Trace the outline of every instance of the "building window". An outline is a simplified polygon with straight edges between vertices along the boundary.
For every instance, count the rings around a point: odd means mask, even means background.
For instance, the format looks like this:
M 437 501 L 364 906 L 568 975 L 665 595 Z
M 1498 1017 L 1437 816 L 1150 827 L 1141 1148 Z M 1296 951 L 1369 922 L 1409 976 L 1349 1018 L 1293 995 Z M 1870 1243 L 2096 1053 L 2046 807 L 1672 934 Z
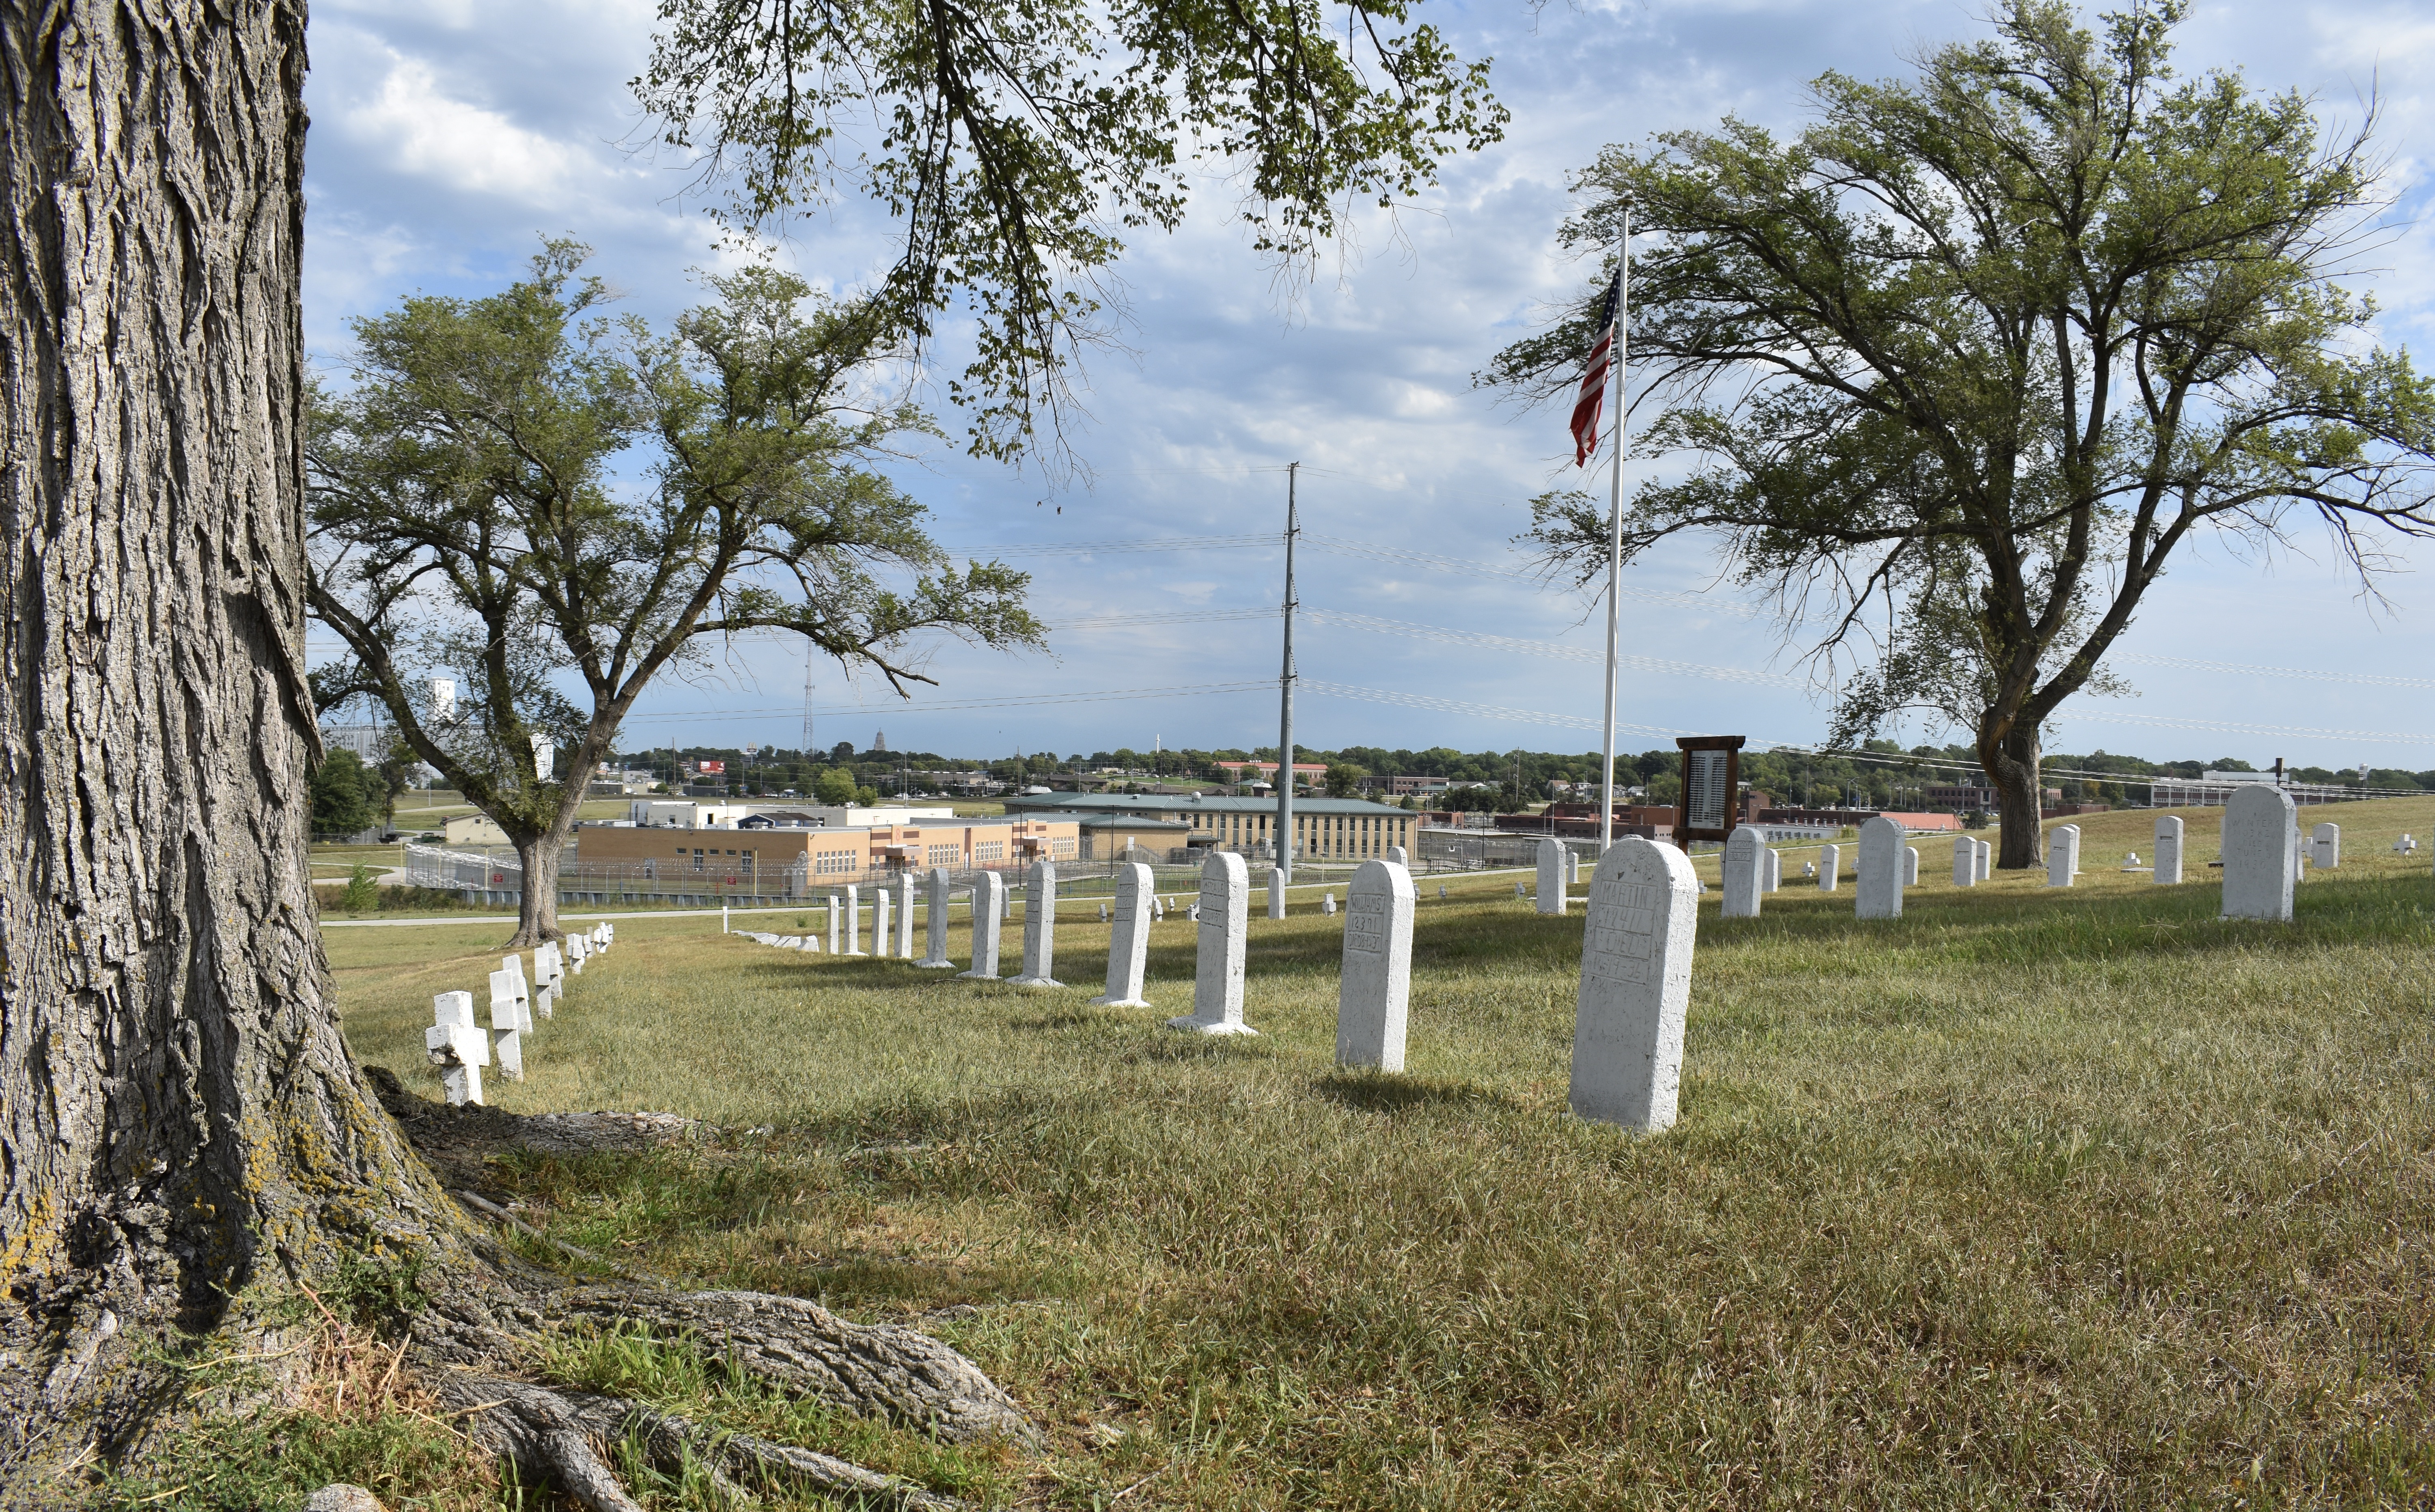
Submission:
M 1070 858 L 1076 855 L 1079 844 L 1075 838 L 1053 838 L 1050 843 L 1052 856 Z
M 954 867 L 959 859 L 958 848 L 953 843 L 929 845 L 926 849 L 926 860 L 928 865 L 934 867 Z
M 1001 861 L 1005 858 L 1006 842 L 1002 841 L 976 842 L 974 849 L 974 860 L 976 865 Z
M 817 853 L 815 860 L 815 872 L 820 874 L 844 874 L 854 870 L 852 851 L 828 851 Z

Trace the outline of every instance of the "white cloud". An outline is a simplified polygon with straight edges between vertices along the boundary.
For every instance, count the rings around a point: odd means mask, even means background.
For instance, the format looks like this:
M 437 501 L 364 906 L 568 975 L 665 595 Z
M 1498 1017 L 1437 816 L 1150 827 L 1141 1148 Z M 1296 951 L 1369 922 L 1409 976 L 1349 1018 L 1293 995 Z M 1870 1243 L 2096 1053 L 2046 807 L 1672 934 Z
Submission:
M 504 115 L 445 95 L 429 63 L 392 54 L 394 61 L 372 97 L 346 112 L 345 129 L 359 141 L 388 154 L 396 168 L 468 193 L 504 196 L 541 209 L 562 205 L 579 155 L 566 145 L 520 128 Z

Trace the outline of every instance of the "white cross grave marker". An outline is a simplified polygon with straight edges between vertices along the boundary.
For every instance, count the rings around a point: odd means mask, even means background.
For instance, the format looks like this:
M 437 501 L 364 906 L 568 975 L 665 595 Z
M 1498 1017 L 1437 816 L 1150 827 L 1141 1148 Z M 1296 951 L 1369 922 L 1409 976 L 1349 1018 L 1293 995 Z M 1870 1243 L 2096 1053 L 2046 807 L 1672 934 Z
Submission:
M 480 1067 L 490 1063 L 490 1042 L 475 1022 L 473 994 L 463 991 L 438 993 L 434 1000 L 434 1026 L 426 1030 L 426 1051 L 432 1064 L 440 1069 L 444 1095 L 449 1106 L 481 1105 L 482 1099 Z
M 524 1079 L 520 1044 L 521 1012 L 516 1002 L 515 988 L 520 978 L 503 971 L 490 973 L 489 983 L 491 994 L 490 1012 L 492 1053 L 502 1074 L 516 1081 Z

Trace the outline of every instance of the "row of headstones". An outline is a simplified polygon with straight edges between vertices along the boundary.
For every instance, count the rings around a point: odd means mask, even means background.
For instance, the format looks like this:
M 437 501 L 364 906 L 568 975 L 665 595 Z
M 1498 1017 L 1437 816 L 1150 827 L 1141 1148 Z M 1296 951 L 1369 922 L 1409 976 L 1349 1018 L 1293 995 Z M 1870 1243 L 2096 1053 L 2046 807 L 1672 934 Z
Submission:
M 440 1069 L 445 1100 L 453 1106 L 483 1103 L 482 1068 L 496 1063 L 502 1074 L 516 1081 L 524 1078 L 523 1037 L 536 1032 L 538 1021 L 554 1018 L 554 1005 L 564 1000 L 568 975 L 580 974 L 588 958 L 606 952 L 614 941 L 613 924 L 602 922 L 589 931 L 566 936 L 564 949 L 547 941 L 533 950 L 532 975 L 527 982 L 521 954 L 504 955 L 501 970 L 489 974 L 491 1025 L 487 1033 L 476 1023 L 474 993 L 463 991 L 441 992 L 434 997 L 434 1026 L 426 1031 L 426 1050 L 432 1064 Z

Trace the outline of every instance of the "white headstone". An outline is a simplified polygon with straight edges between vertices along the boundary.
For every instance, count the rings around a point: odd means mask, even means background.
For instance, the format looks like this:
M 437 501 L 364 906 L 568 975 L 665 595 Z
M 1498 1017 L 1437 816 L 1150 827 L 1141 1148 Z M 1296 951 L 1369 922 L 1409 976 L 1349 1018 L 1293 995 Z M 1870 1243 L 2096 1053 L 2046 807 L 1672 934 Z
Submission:
M 1771 893 L 1781 889 L 1782 863 L 1781 852 L 1770 847 L 1763 850 L 1763 892 Z
M 1903 858 L 1903 880 L 1905 887 L 1919 885 L 1921 860 L 1918 850 L 1914 847 L 1905 847 Z
M 2340 830 L 2339 824 L 2331 822 L 2322 822 L 2314 826 L 2312 833 L 2311 859 L 2315 868 L 2322 870 L 2339 868 L 2340 861 Z
M 1151 1006 L 1143 998 L 1146 960 L 1151 914 L 1153 879 L 1150 868 L 1140 863 L 1124 863 L 1117 869 L 1114 910 L 1104 993 L 1091 1001 L 1097 1005 L 1138 1007 Z
M 1213 1035 L 1257 1034 L 1243 1022 L 1244 959 L 1249 891 L 1248 870 L 1240 854 L 1217 850 L 1203 863 L 1200 890 L 1195 907 L 1198 917 L 1194 1012 L 1166 1021 L 1168 1026 Z
M 997 981 L 1005 884 L 1001 874 L 985 869 L 976 874 L 972 931 L 972 969 L 958 974 L 958 978 Z
M 517 1002 L 515 989 L 522 978 L 504 971 L 490 973 L 489 982 L 491 995 L 490 1011 L 492 1056 L 503 1074 L 516 1080 L 523 1080 L 520 1038 L 522 1013 Z
M 1737 825 L 1729 834 L 1724 846 L 1722 861 L 1722 918 L 1755 918 L 1760 916 L 1766 848 L 1755 829 Z
M 951 886 L 948 871 L 943 868 L 932 868 L 927 874 L 926 888 L 925 955 L 914 964 L 920 969 L 951 969 L 953 964 L 947 954 L 948 931 L 951 910 Z
M 2081 833 L 2078 826 L 2065 824 L 2057 827 L 2047 834 L 2047 886 L 2070 887 L 2079 869 L 2079 854 Z
M 1287 894 L 1278 870 L 1272 868 L 1269 875 L 1267 885 L 1267 917 L 1272 919 L 1281 919 L 1287 916 Z
M 1019 973 L 1010 980 L 1011 985 L 1028 988 L 1056 988 L 1063 986 L 1052 976 L 1057 887 L 1057 873 L 1052 864 L 1045 859 L 1033 862 L 1028 880 L 1024 931 L 1024 958 Z
M 1840 846 L 1830 844 L 1822 847 L 1821 858 L 1818 864 L 1818 884 L 1821 890 L 1835 891 L 1839 885 L 1840 863 Z
M 1967 887 L 1975 885 L 1977 878 L 1977 846 L 1975 841 L 1966 836 L 1956 836 L 1953 849 L 1952 881 L 1957 887 Z
M 1103 902 L 1097 905 L 1099 920 L 1103 925 L 1111 922 L 1110 912 L 1110 907 L 1107 902 Z
M 1900 823 L 1879 814 L 1860 825 L 1856 886 L 1856 917 L 1861 919 L 1896 919 L 1903 911 L 1904 829 Z
M 1408 868 L 1408 857 L 1405 847 L 1398 845 L 1386 847 L 1386 859 L 1398 866 Z
M 1350 885 L 1341 960 L 1336 1060 L 1341 1066 L 1372 1066 L 1385 1072 L 1402 1072 L 1405 1063 L 1411 936 L 1417 893 L 1407 869 L 1397 863 L 1373 860 L 1361 864 Z
M 572 972 L 579 975 L 582 973 L 588 954 L 582 936 L 576 935 L 567 936 L 568 959 Z
M 883 884 L 873 888 L 873 924 L 871 954 L 875 958 L 889 957 L 893 932 L 891 925 L 891 895 L 887 885 Z
M 1155 901 L 1154 919 L 1160 921 L 1164 921 L 1166 916 L 1167 908 L 1166 899 L 1162 895 L 1157 897 Z
M 722 934 L 731 933 L 730 912 L 728 904 L 722 902 L 721 912 Z
M 2153 862 L 2152 881 L 2159 884 L 2179 884 L 2182 879 L 2185 821 L 2177 816 L 2166 814 L 2157 816 L 2154 824 Z
M 2292 918 L 2297 849 L 2296 806 L 2288 791 L 2264 783 L 2243 783 L 2229 799 L 2222 822 L 2222 918 L 2289 921 Z
M 426 1030 L 426 1051 L 432 1064 L 440 1070 L 444 1094 L 450 1106 L 480 1105 L 482 1101 L 480 1068 L 490 1063 L 490 1040 L 476 1024 L 473 995 L 468 991 L 438 993 L 434 1000 L 434 1026 Z
M 845 938 L 844 955 L 858 956 L 865 954 L 860 945 L 860 903 L 857 885 L 848 885 L 842 892 Z
M 1566 909 L 1566 891 L 1563 873 L 1566 850 L 1562 841 L 1552 836 L 1546 836 L 1539 841 L 1536 851 L 1537 913 L 1562 915 Z
M 1321 907 L 1322 916 L 1331 917 L 1336 915 L 1338 911 L 1335 896 L 1332 890 L 1322 893 Z
M 1662 1131 L 1675 1122 L 1695 936 L 1698 883 L 1688 857 L 1676 848 L 1632 835 L 1619 841 L 1599 862 L 1590 885 L 1585 938 L 1568 1104 L 1576 1115 L 1648 1132 Z
M 1011 888 L 1002 885 L 999 890 L 999 919 L 1003 922 L 1011 920 L 1011 914 L 1013 892 Z
M 1568 845 L 1565 849 L 1564 872 L 1564 881 L 1568 888 L 1580 885 L 1580 856 Z
M 514 992 L 518 1028 L 522 1033 L 530 1034 L 536 1032 L 537 1026 L 529 986 L 525 976 L 522 958 L 519 954 L 511 954 L 502 959 L 502 971 L 514 977 Z
M 898 959 L 910 960 L 913 954 L 915 885 L 914 873 L 909 868 L 900 873 L 895 881 L 895 954 Z
M 1981 884 L 1992 879 L 1992 860 L 1993 849 L 1992 842 L 1981 839 L 1976 845 L 1977 858 L 1976 880 Z
M 828 900 L 826 925 L 828 954 L 834 955 L 841 954 L 842 909 L 839 895 L 831 893 Z

